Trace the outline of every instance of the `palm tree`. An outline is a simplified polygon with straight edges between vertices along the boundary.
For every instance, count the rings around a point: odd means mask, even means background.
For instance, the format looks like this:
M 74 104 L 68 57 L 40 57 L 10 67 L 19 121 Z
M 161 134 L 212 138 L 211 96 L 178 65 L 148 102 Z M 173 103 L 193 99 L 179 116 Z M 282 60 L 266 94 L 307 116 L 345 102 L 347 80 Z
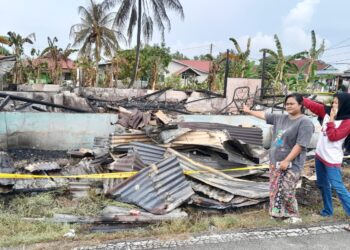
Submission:
M 113 56 L 114 52 L 118 49 L 119 45 L 118 40 L 124 40 L 124 36 L 118 31 L 113 30 L 112 27 L 113 22 L 116 13 L 108 12 L 110 7 L 107 2 L 95 3 L 94 0 L 90 0 L 90 5 L 86 8 L 82 6 L 78 6 L 78 12 L 81 17 L 81 23 L 73 25 L 70 31 L 70 35 L 74 40 L 73 47 L 80 46 L 79 55 L 81 57 L 94 57 L 97 67 L 99 62 L 101 59 L 101 53 L 103 52 L 105 56 L 109 57 Z
M 317 49 L 316 50 L 316 45 L 317 41 L 316 40 L 316 36 L 314 30 L 312 30 L 311 33 L 311 40 L 312 44 L 309 53 L 309 57 L 308 57 L 310 61 L 309 62 L 307 70 L 307 74 L 305 80 L 307 82 L 312 78 L 314 77 L 315 73 L 315 63 L 321 56 L 324 52 L 325 48 L 325 41 L 323 40 L 319 48 Z
M 114 21 L 114 27 L 124 28 L 128 21 L 127 34 L 130 45 L 135 26 L 137 26 L 137 34 L 136 57 L 136 62 L 133 69 L 133 73 L 129 88 L 133 85 L 136 79 L 139 63 L 141 40 L 141 30 L 146 43 L 152 39 L 154 22 L 161 33 L 161 36 L 164 42 L 164 34 L 166 27 L 170 32 L 171 26 L 170 20 L 167 13 L 167 9 L 177 12 L 183 20 L 184 16 L 183 8 L 179 0 L 104 0 L 111 7 L 115 6 L 116 2 L 120 2 L 120 6 Z
M 291 56 L 287 57 L 284 56 L 283 51 L 281 44 L 277 35 L 274 35 L 275 42 L 277 50 L 277 52 L 272 51 L 274 50 L 266 49 L 267 48 L 259 50 L 264 53 L 264 51 L 267 53 L 276 61 L 275 74 L 274 84 L 277 89 L 279 89 L 283 86 L 280 85 L 286 80 L 286 75 L 288 68 L 292 67 L 291 65 L 291 61 L 302 58 L 308 53 L 307 51 L 303 51 L 295 54 Z
M 23 64 L 21 58 L 24 53 L 24 44 L 28 43 L 32 45 L 34 40 L 35 42 L 35 34 L 33 33 L 30 34 L 26 37 L 22 37 L 21 35 L 17 34 L 14 32 L 9 32 L 7 33 L 8 37 L 6 39 L 5 43 L 11 47 L 13 48 L 13 52 L 16 57 L 16 62 L 14 68 L 14 74 L 13 83 L 18 83 L 22 81 L 23 79 L 22 70 L 23 72 Z M 4 39 L 1 40 L 4 41 Z
M 233 38 L 228 39 L 231 40 L 233 42 L 237 52 L 235 53 L 236 57 L 235 56 L 236 67 L 237 69 L 235 73 L 234 72 L 234 77 L 239 77 L 243 78 L 245 76 L 245 72 L 248 66 L 248 58 L 250 54 L 250 50 L 251 38 L 248 38 L 246 51 L 243 52 L 237 41 Z

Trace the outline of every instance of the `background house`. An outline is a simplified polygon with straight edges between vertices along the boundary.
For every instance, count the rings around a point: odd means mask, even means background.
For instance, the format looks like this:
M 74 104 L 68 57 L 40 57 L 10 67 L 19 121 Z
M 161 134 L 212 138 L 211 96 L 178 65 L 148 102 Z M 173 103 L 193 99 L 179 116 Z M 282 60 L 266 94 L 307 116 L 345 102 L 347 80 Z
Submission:
M 50 57 L 45 57 L 47 56 L 43 57 L 42 57 L 34 59 L 32 63 L 34 67 L 39 69 L 40 71 L 40 75 L 39 79 L 37 83 L 52 83 L 52 79 L 50 77 L 50 72 L 56 71 L 55 70 L 55 60 Z M 60 76 L 60 82 L 75 81 L 75 79 L 73 79 L 73 73 L 76 69 L 76 66 L 74 62 L 70 59 L 69 58 L 65 59 L 61 58 L 58 62 L 58 69 Z
M 172 60 L 169 64 L 166 71 L 165 77 L 176 76 L 180 76 L 182 80 L 182 83 L 186 85 L 190 82 L 195 82 L 200 83 L 204 82 L 207 78 L 208 77 L 211 63 L 211 61 L 197 60 L 176 60 L 172 59 Z
M 343 72 L 332 65 L 320 60 L 315 61 L 316 69 L 315 73 L 318 78 L 318 82 L 321 83 L 322 87 L 321 87 L 320 91 L 338 91 L 343 85 L 344 83 L 347 87 L 350 84 L 348 83 L 350 75 L 346 74 L 346 70 L 343 74 Z M 304 59 L 300 59 L 291 61 L 298 67 L 302 74 L 306 75 L 307 73 L 307 69 L 310 62 L 310 59 L 306 58 Z

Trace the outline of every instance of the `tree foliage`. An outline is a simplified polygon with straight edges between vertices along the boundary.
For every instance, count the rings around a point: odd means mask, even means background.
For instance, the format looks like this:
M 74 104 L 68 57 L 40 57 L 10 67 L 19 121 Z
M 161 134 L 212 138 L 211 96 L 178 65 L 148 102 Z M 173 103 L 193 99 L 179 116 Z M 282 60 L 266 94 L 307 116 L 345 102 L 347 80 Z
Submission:
M 179 0 L 105 0 L 104 3 L 111 8 L 119 1 L 120 5 L 114 20 L 114 26 L 123 29 L 127 27 L 127 34 L 130 44 L 132 39 L 135 27 L 137 27 L 137 32 L 136 55 L 131 82 L 128 86 L 132 86 L 138 75 L 138 68 L 140 61 L 141 36 L 141 32 L 145 43 L 147 43 L 152 39 L 154 26 L 155 24 L 158 29 L 164 42 L 164 33 L 167 28 L 170 32 L 171 26 L 170 19 L 166 10 L 171 10 L 178 14 L 184 19 L 184 15 L 183 8 Z
M 119 47 L 119 41 L 125 41 L 124 36 L 117 30 L 112 29 L 113 21 L 115 17 L 115 13 L 109 11 L 109 6 L 107 2 L 95 3 L 94 0 L 90 0 L 90 5 L 86 7 L 82 6 L 78 6 L 78 12 L 80 16 L 81 23 L 73 25 L 71 28 L 70 35 L 74 40 L 73 47 L 80 47 L 79 52 L 79 56 L 84 57 L 89 57 L 94 58 L 97 63 L 101 60 L 101 56 L 102 52 L 106 57 L 112 57 L 114 53 Z
M 298 59 L 303 58 L 307 55 L 308 51 L 304 51 L 300 52 L 288 57 L 285 56 L 283 52 L 282 46 L 279 39 L 277 35 L 274 35 L 275 44 L 277 49 L 276 52 L 272 50 L 268 49 L 261 49 L 261 52 L 265 52 L 273 59 L 275 66 L 274 72 L 272 73 L 273 75 L 273 86 L 278 90 L 282 90 L 284 86 L 283 86 L 287 81 L 288 75 L 288 71 L 291 66 L 291 62 L 294 60 Z

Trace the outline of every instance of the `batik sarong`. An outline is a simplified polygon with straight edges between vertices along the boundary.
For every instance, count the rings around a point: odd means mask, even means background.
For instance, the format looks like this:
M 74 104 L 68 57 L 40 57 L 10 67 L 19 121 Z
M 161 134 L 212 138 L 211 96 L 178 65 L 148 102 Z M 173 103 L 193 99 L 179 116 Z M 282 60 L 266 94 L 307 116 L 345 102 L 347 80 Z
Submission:
M 282 218 L 295 217 L 299 217 L 298 206 L 297 201 L 295 196 L 296 190 L 296 186 L 300 177 L 300 172 L 295 172 L 288 168 L 285 172 L 278 169 L 270 167 L 270 205 L 269 212 L 271 216 L 276 217 Z

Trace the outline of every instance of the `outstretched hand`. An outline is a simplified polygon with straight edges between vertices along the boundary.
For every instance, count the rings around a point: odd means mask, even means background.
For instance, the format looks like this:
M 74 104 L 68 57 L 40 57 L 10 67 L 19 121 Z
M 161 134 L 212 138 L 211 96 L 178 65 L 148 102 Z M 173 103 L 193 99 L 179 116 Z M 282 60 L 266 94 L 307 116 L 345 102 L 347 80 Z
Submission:
M 243 104 L 242 109 L 242 111 L 246 113 L 250 113 L 251 109 L 245 104 Z

